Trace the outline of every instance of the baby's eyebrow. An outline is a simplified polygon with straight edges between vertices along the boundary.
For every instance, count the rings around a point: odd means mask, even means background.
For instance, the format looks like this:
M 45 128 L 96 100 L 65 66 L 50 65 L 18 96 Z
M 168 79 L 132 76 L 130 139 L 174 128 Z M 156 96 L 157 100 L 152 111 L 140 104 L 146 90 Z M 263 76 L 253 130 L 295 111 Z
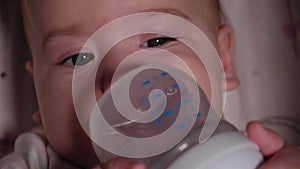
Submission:
M 190 17 L 182 11 L 178 9 L 172 8 L 151 8 L 153 9 L 149 9 L 138 11 L 141 12 L 152 12 L 165 13 L 175 15 L 181 17 L 185 19 L 190 20 Z
M 63 28 L 58 28 L 46 33 L 46 35 L 43 39 L 42 44 L 43 48 L 46 48 L 47 44 L 54 38 L 60 36 L 71 36 L 80 32 L 81 30 L 80 26 L 78 25 L 70 25 L 72 26 L 68 26 Z

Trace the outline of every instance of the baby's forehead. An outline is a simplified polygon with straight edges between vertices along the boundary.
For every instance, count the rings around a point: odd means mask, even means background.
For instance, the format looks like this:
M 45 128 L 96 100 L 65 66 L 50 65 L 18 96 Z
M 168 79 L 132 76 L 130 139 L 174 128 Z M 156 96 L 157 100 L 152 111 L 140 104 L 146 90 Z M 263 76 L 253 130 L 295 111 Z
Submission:
M 40 37 L 45 38 L 52 32 L 62 32 L 67 34 L 80 33 L 77 28 L 81 27 L 83 29 L 83 33 L 92 33 L 94 32 L 106 23 L 125 15 L 140 12 L 163 12 L 173 14 L 187 19 L 192 18 L 197 21 L 203 21 L 203 24 L 212 23 L 212 13 L 216 13 L 213 11 L 214 3 L 218 0 L 170 0 L 158 1 L 154 3 L 146 0 L 124 0 L 120 1 L 110 0 L 100 0 L 96 1 L 92 0 L 63 0 L 65 1 L 57 0 L 46 1 L 34 0 L 22 0 L 23 8 L 23 12 L 25 16 L 25 27 L 31 26 L 33 28 L 27 28 L 27 36 L 32 36 L 33 32 L 29 30 L 36 30 L 34 34 L 38 33 Z M 64 29 L 66 28 L 73 28 L 71 29 Z M 56 31 L 61 30 L 63 31 Z
M 132 13 L 143 11 L 149 11 L 153 10 L 156 12 L 168 12 L 174 14 L 178 14 L 177 10 L 187 15 L 191 15 L 195 13 L 203 13 L 208 12 L 207 15 L 211 15 L 213 13 L 218 13 L 219 9 L 219 5 L 218 0 L 170 0 L 158 1 L 155 3 L 143 0 L 125 0 L 116 2 L 112 0 L 97 0 L 99 1 L 89 0 L 82 1 L 80 0 L 66 0 L 62 1 L 56 0 L 47 1 L 33 0 L 22 0 L 23 11 L 31 14 L 32 17 L 39 17 L 44 19 L 41 21 L 47 21 L 46 18 L 56 18 L 56 19 L 68 17 L 71 19 L 75 19 L 74 15 L 75 16 L 80 17 L 80 14 L 88 14 L 87 17 L 91 17 L 98 14 L 99 16 L 100 14 L 104 17 L 109 17 L 110 13 L 111 14 Z M 170 10 L 163 10 L 168 9 Z

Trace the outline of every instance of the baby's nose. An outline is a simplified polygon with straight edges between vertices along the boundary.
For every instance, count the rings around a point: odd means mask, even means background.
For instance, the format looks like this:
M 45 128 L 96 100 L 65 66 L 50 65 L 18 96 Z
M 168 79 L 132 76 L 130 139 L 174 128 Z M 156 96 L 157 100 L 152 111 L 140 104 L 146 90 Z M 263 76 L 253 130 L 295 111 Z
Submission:
M 104 57 L 99 65 L 96 82 L 97 88 L 102 91 L 100 92 L 105 92 L 111 85 L 112 81 L 118 79 L 123 75 L 128 72 L 137 67 L 137 65 L 136 64 L 131 62 L 126 64 L 126 66 L 124 66 L 117 71 L 120 73 L 115 73 L 118 68 L 131 54 L 135 52 L 138 48 L 134 43 L 136 41 L 134 37 L 133 37 L 122 41 L 110 49 Z

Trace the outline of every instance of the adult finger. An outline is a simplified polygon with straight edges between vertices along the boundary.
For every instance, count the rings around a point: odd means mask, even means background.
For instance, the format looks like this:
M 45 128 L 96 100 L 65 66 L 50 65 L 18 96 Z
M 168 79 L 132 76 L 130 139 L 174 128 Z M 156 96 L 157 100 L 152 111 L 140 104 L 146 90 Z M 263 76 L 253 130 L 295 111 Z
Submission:
M 249 138 L 255 143 L 259 146 L 260 150 L 264 156 L 269 156 L 280 150 L 284 146 L 284 142 L 277 133 L 266 128 L 257 122 L 250 122 L 247 126 L 247 133 Z

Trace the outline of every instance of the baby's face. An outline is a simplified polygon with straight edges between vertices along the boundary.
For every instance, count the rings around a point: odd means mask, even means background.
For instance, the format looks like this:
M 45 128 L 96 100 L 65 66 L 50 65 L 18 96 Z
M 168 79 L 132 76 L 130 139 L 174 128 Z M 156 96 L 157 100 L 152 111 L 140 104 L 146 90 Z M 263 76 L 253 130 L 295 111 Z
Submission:
M 26 31 L 33 57 L 32 71 L 36 89 L 43 126 L 48 139 L 54 150 L 67 159 L 82 166 L 89 167 L 97 162 L 89 137 L 85 133 L 79 123 L 74 108 L 72 98 L 72 78 L 74 66 L 74 60 L 87 40 L 93 33 L 106 24 L 116 19 L 129 14 L 146 11 L 163 12 L 174 14 L 189 20 L 201 29 L 210 39 L 217 49 L 219 48 L 217 34 L 218 28 L 215 23 L 212 13 L 213 9 L 208 0 L 165 0 L 161 1 L 131 0 L 83 0 L 53 0 L 49 1 L 31 0 L 29 1 L 23 0 L 23 7 Z M 194 74 L 202 78 L 197 78 L 198 82 L 207 95 L 210 96 L 210 86 L 208 77 L 204 67 L 198 60 L 195 54 L 184 45 L 174 39 L 168 38 L 161 38 L 159 35 L 151 34 L 145 35 L 138 35 L 123 41 L 114 47 L 106 56 L 104 62 L 104 66 L 99 73 L 100 74 L 96 80 L 96 96 L 99 98 L 110 85 L 110 79 L 117 64 L 126 56 L 142 48 L 163 48 L 172 52 L 183 59 L 192 70 Z M 87 49 L 88 56 L 93 56 L 93 53 Z

